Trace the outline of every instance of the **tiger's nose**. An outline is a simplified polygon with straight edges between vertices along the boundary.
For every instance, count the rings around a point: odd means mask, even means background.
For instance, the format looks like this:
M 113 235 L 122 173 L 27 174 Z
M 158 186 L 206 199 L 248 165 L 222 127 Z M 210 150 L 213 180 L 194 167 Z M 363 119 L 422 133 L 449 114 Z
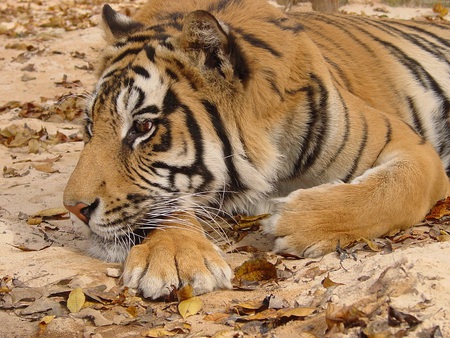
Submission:
M 94 204 L 88 205 L 80 202 L 74 205 L 64 205 L 67 210 L 85 223 L 88 224 L 92 214 L 99 203 L 97 202 L 92 203 Z

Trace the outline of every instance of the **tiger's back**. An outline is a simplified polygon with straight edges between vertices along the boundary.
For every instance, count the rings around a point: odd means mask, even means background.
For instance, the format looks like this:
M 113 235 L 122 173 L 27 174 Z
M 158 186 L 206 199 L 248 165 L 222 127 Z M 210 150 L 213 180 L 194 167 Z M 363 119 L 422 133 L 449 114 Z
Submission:
M 447 23 L 441 25 L 424 22 L 378 19 L 363 17 L 337 15 L 329 16 L 315 13 L 298 16 L 298 19 L 307 31 L 309 36 L 319 48 L 335 81 L 343 88 L 360 99 L 381 111 L 398 116 L 410 125 L 421 135 L 431 142 L 438 151 L 448 171 L 450 156 L 449 100 L 450 86 L 450 27 Z

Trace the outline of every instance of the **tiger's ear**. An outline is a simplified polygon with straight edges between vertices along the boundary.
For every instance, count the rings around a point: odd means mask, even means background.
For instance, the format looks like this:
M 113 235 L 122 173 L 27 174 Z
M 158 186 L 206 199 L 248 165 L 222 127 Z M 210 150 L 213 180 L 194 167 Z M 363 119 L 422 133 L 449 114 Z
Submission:
M 225 56 L 229 54 L 229 38 L 224 29 L 213 15 L 206 11 L 198 10 L 187 15 L 185 19 L 180 40 L 180 44 L 181 48 L 187 51 L 191 50 L 198 51 L 203 51 L 205 55 L 205 65 L 211 68 L 219 67 L 221 62 L 221 57 Z
M 123 14 L 117 12 L 113 9 L 107 4 L 104 4 L 102 11 L 102 23 L 106 36 L 106 40 L 110 43 L 114 43 L 128 36 L 132 33 L 145 26 L 139 22 L 135 21 L 129 17 Z

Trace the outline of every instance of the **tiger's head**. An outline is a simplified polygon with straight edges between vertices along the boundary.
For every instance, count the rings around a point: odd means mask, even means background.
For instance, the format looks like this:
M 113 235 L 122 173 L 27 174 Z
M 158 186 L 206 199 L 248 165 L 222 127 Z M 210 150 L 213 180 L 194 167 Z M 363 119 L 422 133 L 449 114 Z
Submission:
M 88 101 L 86 110 L 85 147 L 64 192 L 64 203 L 68 210 L 84 222 L 96 244 L 91 249 L 93 255 L 106 260 L 121 261 L 125 259 L 130 247 L 140 242 L 147 233 L 179 211 L 194 212 L 206 216 L 215 212 L 208 208 L 219 208 L 227 194 L 247 190 L 253 185 L 262 191 L 268 187 L 246 157 L 236 126 L 236 107 L 242 106 L 243 93 L 248 74 L 245 58 L 227 28 L 207 11 L 195 11 L 182 17 L 160 15 L 154 23 L 137 22 L 105 5 L 102 16 L 108 47 L 104 50 L 99 72 L 99 79 Z M 247 179 L 237 171 L 247 170 Z

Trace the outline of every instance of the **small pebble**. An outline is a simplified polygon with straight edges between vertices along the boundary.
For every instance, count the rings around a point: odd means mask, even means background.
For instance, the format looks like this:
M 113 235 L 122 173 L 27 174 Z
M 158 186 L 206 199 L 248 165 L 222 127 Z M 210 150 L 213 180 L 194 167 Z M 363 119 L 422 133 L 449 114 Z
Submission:
M 117 278 L 121 276 L 121 272 L 120 269 L 116 268 L 106 268 L 106 274 L 107 276 Z

